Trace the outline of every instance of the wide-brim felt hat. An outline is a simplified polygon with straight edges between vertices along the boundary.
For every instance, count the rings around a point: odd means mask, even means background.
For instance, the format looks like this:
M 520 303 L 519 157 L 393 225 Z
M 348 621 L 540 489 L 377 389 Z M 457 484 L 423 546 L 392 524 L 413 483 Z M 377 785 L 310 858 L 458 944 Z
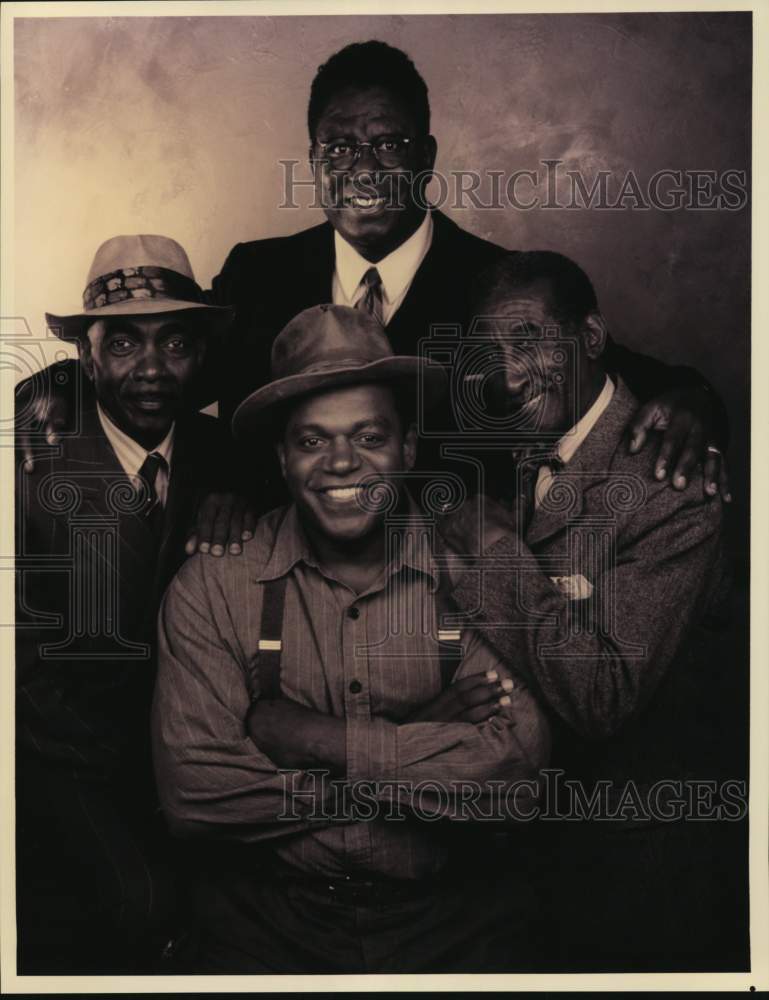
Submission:
M 103 243 L 97 250 L 86 281 L 82 311 L 65 315 L 46 313 L 47 325 L 60 340 L 77 341 L 85 335 L 89 326 L 99 319 L 118 316 L 147 316 L 186 312 L 205 313 L 210 320 L 210 332 L 221 332 L 232 320 L 233 312 L 230 308 L 211 305 L 205 302 L 204 293 L 196 281 L 186 252 L 178 242 L 166 236 L 141 234 L 116 236 Z
M 365 310 L 336 305 L 324 304 L 306 309 L 291 320 L 274 341 L 271 358 L 272 381 L 250 394 L 235 411 L 232 423 L 234 436 L 241 438 L 250 433 L 262 432 L 278 407 L 300 397 L 337 388 L 376 382 L 405 384 L 414 390 L 424 409 L 432 408 L 446 392 L 448 384 L 446 373 L 442 366 L 417 357 L 394 355 L 384 328 Z

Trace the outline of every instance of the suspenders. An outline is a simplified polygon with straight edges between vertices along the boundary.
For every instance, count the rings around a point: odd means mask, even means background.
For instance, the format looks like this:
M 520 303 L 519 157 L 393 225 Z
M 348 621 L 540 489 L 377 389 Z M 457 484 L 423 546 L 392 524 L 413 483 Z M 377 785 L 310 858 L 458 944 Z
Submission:
M 280 694 L 280 672 L 282 648 L 282 635 L 287 577 L 282 577 L 277 579 L 268 581 L 264 584 L 262 612 L 257 654 L 251 668 L 257 673 L 259 695 L 269 699 L 277 699 Z
M 443 572 L 440 579 L 435 601 L 438 626 L 439 659 L 441 675 L 441 688 L 447 688 L 462 661 L 461 629 L 457 626 L 449 627 L 442 627 L 442 621 L 447 613 L 458 610 L 450 597 L 447 579 L 447 575 Z
M 269 699 L 277 699 L 280 695 L 280 677 L 285 596 L 287 577 L 266 581 L 263 587 L 263 602 L 257 654 L 251 664 L 252 679 L 258 680 L 257 688 L 260 696 Z M 455 610 L 449 595 L 446 579 L 442 574 L 436 597 L 436 610 L 438 625 L 439 662 L 442 689 L 449 685 L 462 660 L 461 629 L 457 627 L 441 628 L 441 620 L 446 613 Z M 252 700 L 256 696 L 252 687 Z

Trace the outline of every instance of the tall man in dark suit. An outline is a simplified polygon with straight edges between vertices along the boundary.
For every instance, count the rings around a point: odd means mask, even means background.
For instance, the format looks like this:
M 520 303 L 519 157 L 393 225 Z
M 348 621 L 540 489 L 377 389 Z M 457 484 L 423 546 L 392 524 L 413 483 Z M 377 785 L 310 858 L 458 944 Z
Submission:
M 435 325 L 468 328 L 473 278 L 505 250 L 475 236 L 426 203 L 425 188 L 436 159 L 437 144 L 430 132 L 430 110 L 426 84 L 407 55 L 381 42 L 373 41 L 344 47 L 321 66 L 312 84 L 308 112 L 310 151 L 318 194 L 327 222 L 290 236 L 235 245 L 213 287 L 214 301 L 234 305 L 237 314 L 223 354 L 219 399 L 228 416 L 245 396 L 268 378 L 271 342 L 290 318 L 306 308 L 326 301 L 368 309 L 384 323 L 395 353 L 416 353 L 418 343 Z M 655 468 L 665 467 L 677 487 L 684 488 L 696 463 L 703 457 L 709 494 L 715 493 L 721 459 L 714 446 L 727 420 L 718 401 L 695 370 L 667 365 L 607 340 L 606 363 L 611 370 L 620 372 L 639 400 L 648 403 L 628 419 L 640 444 L 652 426 L 667 426 L 667 434 Z M 423 444 L 420 463 L 435 463 L 437 455 Z M 280 479 L 272 464 L 273 479 Z
M 445 522 L 444 536 L 458 550 L 479 557 L 471 572 L 457 572 L 453 598 L 503 657 L 526 677 L 554 725 L 553 766 L 565 770 L 558 794 L 550 799 L 566 822 L 542 824 L 541 836 L 559 832 L 550 864 L 556 902 L 554 938 L 566 944 L 562 971 L 676 971 L 737 968 L 745 958 L 745 886 L 737 885 L 745 857 L 744 828 L 734 823 L 744 806 L 736 787 L 719 799 L 717 784 L 733 777 L 745 731 L 734 728 L 733 700 L 744 664 L 735 663 L 724 625 L 728 574 L 723 551 L 721 502 L 704 498 L 698 483 L 684 493 L 668 489 L 651 479 L 649 454 L 628 455 L 622 433 L 638 402 L 622 378 L 608 373 L 604 361 L 606 330 L 591 283 L 578 266 L 558 253 L 515 254 L 499 261 L 483 280 L 478 310 L 489 318 L 489 343 L 499 356 L 499 394 L 489 398 L 501 425 L 505 420 L 519 460 L 504 497 L 478 498 Z
M 430 132 L 430 110 L 426 84 L 407 55 L 381 42 L 371 41 L 344 47 L 321 66 L 312 84 L 308 112 L 310 151 L 319 199 L 328 221 L 294 235 L 237 244 L 213 284 L 211 301 L 235 307 L 236 319 L 218 358 L 219 373 L 207 388 L 205 403 L 217 399 L 228 422 L 239 402 L 268 379 L 272 341 L 291 318 L 310 306 L 330 302 L 367 309 L 385 324 L 394 352 L 415 355 L 418 343 L 436 325 L 467 328 L 472 278 L 504 250 L 462 229 L 441 212 L 427 207 L 425 188 L 436 159 L 437 144 Z M 683 366 L 672 367 L 607 341 L 606 364 L 622 376 L 643 404 L 628 422 L 635 448 L 642 446 L 651 427 L 666 429 L 654 471 L 659 479 L 669 478 L 676 488 L 685 488 L 695 465 L 702 460 L 707 494 L 727 491 L 719 447 L 726 435 L 726 416 L 720 401 L 697 372 Z M 256 502 L 265 510 L 286 499 L 273 451 L 265 444 L 256 469 Z M 222 545 L 228 538 L 212 527 L 218 507 L 209 505 L 200 534 Z M 40 410 L 41 421 L 53 432 L 67 403 L 64 393 L 58 392 L 58 413 Z M 441 460 L 437 450 L 425 444 L 420 451 L 420 465 L 427 469 Z
M 227 467 L 217 420 L 195 413 L 188 400 L 211 340 L 230 320 L 229 310 L 205 304 L 183 248 L 170 238 L 144 235 L 111 238 L 98 249 L 88 279 L 82 313 L 47 318 L 60 337 L 77 342 L 83 372 L 93 388 L 56 445 L 37 443 L 34 471 L 17 476 L 17 806 L 20 969 L 25 973 L 115 973 L 148 971 L 170 929 L 173 902 L 151 772 L 148 718 L 155 668 L 155 618 L 163 591 L 184 558 L 184 546 L 200 496 L 220 484 Z M 17 408 L 17 427 L 23 427 L 29 414 Z

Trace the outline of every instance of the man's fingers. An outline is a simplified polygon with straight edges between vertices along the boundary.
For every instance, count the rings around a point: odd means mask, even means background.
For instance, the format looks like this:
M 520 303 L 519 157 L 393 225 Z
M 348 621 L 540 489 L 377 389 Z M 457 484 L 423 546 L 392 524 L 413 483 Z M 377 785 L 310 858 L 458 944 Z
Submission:
M 193 554 L 197 551 L 198 545 L 198 537 L 196 533 L 193 533 L 188 539 L 185 544 L 185 552 L 188 556 Z
M 66 425 L 66 405 L 61 401 L 42 396 L 29 404 L 32 416 L 25 416 L 23 423 L 17 431 L 18 446 L 22 454 L 24 471 L 30 473 L 34 470 L 35 464 L 32 440 L 32 432 L 38 435 L 42 432 L 45 436 L 47 444 L 53 446 L 59 443 L 59 435 Z
M 678 455 L 673 457 L 675 464 L 672 476 L 672 484 L 675 489 L 682 490 L 688 486 L 694 469 L 701 460 L 703 453 L 703 437 L 701 425 L 695 424 L 690 430 L 682 448 Z
M 663 420 L 663 416 L 658 405 L 652 401 L 641 406 L 635 415 L 629 427 L 629 449 L 632 454 L 641 450 L 646 443 L 649 431 L 653 429 L 659 429 Z
M 663 480 L 667 478 L 674 464 L 681 452 L 688 435 L 688 421 L 680 420 L 674 420 L 664 432 L 655 464 L 654 474 L 656 479 Z
M 254 508 L 247 502 L 243 514 L 242 528 L 241 535 L 241 541 L 246 541 L 253 537 L 258 519 L 258 516 Z
M 34 461 L 30 436 L 28 430 L 19 430 L 17 439 L 19 448 L 21 452 L 23 463 L 23 469 L 25 473 L 31 473 L 34 469 Z
M 719 485 L 721 477 L 722 457 L 720 451 L 712 444 L 706 447 L 705 457 L 703 467 L 703 486 L 705 494 L 710 497 L 715 496 L 719 490 Z
M 725 457 L 721 455 L 719 478 L 719 488 L 723 502 L 731 503 L 732 499 L 732 495 L 730 489 L 727 467 Z
M 227 543 L 228 551 L 232 554 L 239 554 L 242 550 L 243 518 L 245 511 L 245 501 L 242 497 L 235 496 L 232 502 L 230 519 L 228 529 L 229 536 Z
M 501 709 L 497 701 L 491 704 L 486 704 L 467 709 L 460 713 L 455 717 L 454 721 L 470 723 L 476 725 L 481 723 L 499 713 Z
M 65 419 L 59 415 L 51 415 L 45 424 L 44 430 L 47 444 L 53 446 L 59 443 L 61 433 L 64 429 L 66 425 Z
M 219 504 L 213 525 L 210 551 L 212 555 L 217 557 L 223 555 L 230 538 L 230 529 L 234 508 L 234 497 L 230 494 L 220 494 L 219 499 Z
M 198 551 L 202 553 L 207 553 L 211 547 L 214 525 L 219 507 L 219 494 L 207 494 L 200 505 L 197 516 L 194 534 Z
M 65 429 L 67 422 L 67 402 L 62 398 L 55 396 L 48 398 L 45 414 L 41 415 L 41 421 L 44 426 L 44 431 L 48 445 L 54 445 L 58 443 L 60 433 Z
M 458 698 L 464 708 L 469 708 L 498 701 L 505 693 L 499 682 L 491 684 L 487 683 L 478 685 L 468 690 L 462 692 L 458 694 Z
M 457 700 L 466 708 L 470 708 L 499 701 L 499 699 L 509 694 L 514 688 L 514 682 L 509 678 L 501 677 L 496 670 L 491 670 L 481 674 L 473 675 L 455 682 L 452 686 Z

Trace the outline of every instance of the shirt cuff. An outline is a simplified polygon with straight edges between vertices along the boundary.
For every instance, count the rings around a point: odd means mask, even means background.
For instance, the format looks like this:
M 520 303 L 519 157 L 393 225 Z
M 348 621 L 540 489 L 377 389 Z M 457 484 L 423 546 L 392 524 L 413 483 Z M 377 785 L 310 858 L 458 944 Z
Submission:
M 361 720 L 357 719 L 348 719 L 346 732 L 347 782 L 386 780 L 397 778 L 397 725 L 384 719 Z

